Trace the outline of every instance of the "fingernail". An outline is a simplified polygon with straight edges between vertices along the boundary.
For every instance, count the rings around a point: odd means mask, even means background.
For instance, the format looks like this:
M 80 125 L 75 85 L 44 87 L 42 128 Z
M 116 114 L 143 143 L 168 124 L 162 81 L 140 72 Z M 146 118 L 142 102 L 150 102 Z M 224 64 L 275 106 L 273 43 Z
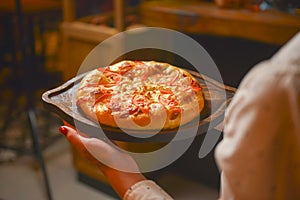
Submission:
M 68 129 L 66 127 L 62 126 L 60 126 L 59 131 L 64 135 L 66 135 L 68 133 Z

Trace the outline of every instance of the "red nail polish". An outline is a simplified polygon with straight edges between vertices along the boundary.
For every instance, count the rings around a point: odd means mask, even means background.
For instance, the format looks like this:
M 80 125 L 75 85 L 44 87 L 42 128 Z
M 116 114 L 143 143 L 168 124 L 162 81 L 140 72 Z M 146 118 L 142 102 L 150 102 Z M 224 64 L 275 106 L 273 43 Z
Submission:
M 66 135 L 68 133 L 68 129 L 66 127 L 62 126 L 59 128 L 59 131 L 64 135 Z

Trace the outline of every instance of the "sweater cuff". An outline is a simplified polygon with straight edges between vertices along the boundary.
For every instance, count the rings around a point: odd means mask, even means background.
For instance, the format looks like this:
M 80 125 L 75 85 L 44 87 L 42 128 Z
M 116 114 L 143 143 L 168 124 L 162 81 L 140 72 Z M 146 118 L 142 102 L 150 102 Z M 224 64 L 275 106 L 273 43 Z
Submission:
M 144 180 L 139 182 L 138 182 L 129 188 L 126 192 L 123 198 L 123 200 L 139 200 L 154 199 L 169 200 L 173 200 L 173 198 L 168 194 L 159 186 L 153 181 L 151 180 Z

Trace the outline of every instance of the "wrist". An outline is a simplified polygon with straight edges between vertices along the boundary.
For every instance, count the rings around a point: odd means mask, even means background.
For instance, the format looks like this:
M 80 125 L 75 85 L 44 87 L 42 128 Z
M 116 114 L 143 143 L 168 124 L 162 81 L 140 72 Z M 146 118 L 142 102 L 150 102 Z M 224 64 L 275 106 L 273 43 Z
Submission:
M 106 177 L 108 181 L 113 188 L 118 194 L 121 198 L 122 198 L 128 189 L 135 184 L 143 180 L 146 180 L 145 176 L 143 174 L 139 173 L 132 173 L 120 171 L 112 168 L 107 168 L 101 172 L 103 172 L 103 173 Z

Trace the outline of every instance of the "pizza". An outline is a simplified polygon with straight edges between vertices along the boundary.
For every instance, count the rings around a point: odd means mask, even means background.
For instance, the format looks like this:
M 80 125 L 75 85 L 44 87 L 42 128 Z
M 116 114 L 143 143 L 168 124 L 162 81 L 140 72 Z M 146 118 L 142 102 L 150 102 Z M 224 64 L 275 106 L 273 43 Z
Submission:
M 98 68 L 90 71 L 85 74 L 79 85 L 76 96 L 76 105 L 86 117 L 102 125 L 125 129 L 142 130 L 163 130 L 176 128 L 191 121 L 199 116 L 204 107 L 204 98 L 202 93 L 202 89 L 198 81 L 187 71 L 183 69 L 167 63 L 152 61 L 137 61 L 125 60 L 102 68 Z

